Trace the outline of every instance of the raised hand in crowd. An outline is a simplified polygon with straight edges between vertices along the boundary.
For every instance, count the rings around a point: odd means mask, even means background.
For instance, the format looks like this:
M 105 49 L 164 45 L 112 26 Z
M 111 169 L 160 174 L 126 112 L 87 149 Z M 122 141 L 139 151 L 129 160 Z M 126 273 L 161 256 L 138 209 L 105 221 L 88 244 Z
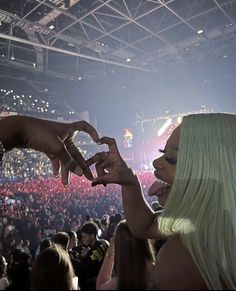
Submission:
M 95 186 L 99 184 L 109 184 L 114 183 L 122 185 L 131 185 L 137 182 L 134 174 L 132 170 L 123 159 L 120 154 L 115 140 L 114 138 L 106 137 L 102 137 L 101 140 L 101 144 L 105 144 L 108 145 L 109 151 L 96 153 L 94 156 L 87 160 L 87 165 L 90 166 L 94 163 L 96 168 L 97 174 L 97 178 L 92 180 L 92 186 Z
M 95 128 L 85 121 L 80 121 L 69 123 L 62 123 L 24 116 L 10 116 L 0 120 L 0 139 L 6 151 L 8 151 L 16 147 L 21 148 L 31 148 L 35 150 L 43 152 L 48 156 L 52 163 L 54 176 L 58 176 L 60 172 L 63 185 L 68 184 L 69 172 L 72 172 L 80 176 L 84 174 L 87 179 L 92 180 L 93 176 L 83 157 L 75 145 L 73 139 L 78 131 L 83 131 L 89 134 L 96 143 L 99 143 L 99 137 Z
M 156 221 L 156 217 L 160 214 L 154 212 L 149 205 L 144 197 L 138 177 L 122 158 L 119 152 L 115 139 L 108 137 L 101 138 L 101 144 L 108 144 L 109 151 L 97 153 L 87 161 L 88 166 L 95 164 L 97 173 L 97 177 L 92 180 L 92 187 L 101 184 L 105 185 L 111 183 L 120 184 L 122 187 L 122 196 L 125 215 L 131 230 L 136 236 L 144 238 L 156 238 L 158 234 Z

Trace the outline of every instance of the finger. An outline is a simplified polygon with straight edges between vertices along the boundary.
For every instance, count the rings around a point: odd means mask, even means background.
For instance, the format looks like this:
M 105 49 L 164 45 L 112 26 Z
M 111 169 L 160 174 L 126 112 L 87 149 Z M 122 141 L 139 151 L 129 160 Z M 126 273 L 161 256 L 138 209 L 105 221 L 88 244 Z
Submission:
M 96 163 L 104 161 L 107 157 L 108 159 L 108 153 L 106 152 L 99 152 L 101 153 L 97 153 L 93 156 L 89 158 L 86 162 L 87 166 L 90 166 Z
M 101 163 L 96 163 L 95 166 L 97 174 L 97 177 L 102 177 L 106 174 L 103 167 L 102 167 Z
M 79 176 L 82 176 L 83 175 L 83 171 L 81 167 L 78 164 L 77 166 L 76 160 L 75 162 L 72 158 L 70 161 L 66 163 L 65 167 L 68 172 L 70 171 Z
M 119 152 L 116 142 L 114 138 L 106 137 L 102 137 L 101 140 L 101 144 L 107 144 L 110 152 L 116 152 L 120 153 Z
M 61 165 L 61 178 L 63 185 L 67 186 L 69 182 L 70 174 L 69 170 L 63 165 Z
M 55 158 L 53 154 L 51 153 L 47 154 L 47 155 L 50 160 L 52 165 L 53 171 L 54 176 L 57 177 L 59 176 L 60 168 L 60 164 L 59 159 Z
M 51 161 L 53 169 L 53 173 L 55 177 L 58 177 L 59 176 L 60 168 L 60 163 L 58 159 L 55 159 L 51 160 Z
M 72 138 L 67 138 L 64 143 L 69 153 L 73 159 L 77 164 L 77 166 L 75 170 L 82 169 L 82 170 L 84 174 L 87 179 L 92 180 L 93 178 L 92 172 L 91 171 L 85 160 L 80 152 L 71 139 Z M 78 173 L 74 172 L 74 170 L 71 171 L 78 175 Z
M 97 143 L 100 143 L 100 139 L 98 134 L 95 128 L 87 122 L 85 121 L 79 121 L 71 124 L 70 132 L 72 130 L 71 134 L 72 133 L 73 135 L 73 132 L 78 131 L 76 130 L 83 131 L 89 134 L 93 140 Z
M 52 138 L 54 139 L 50 140 L 51 147 L 51 151 L 50 155 L 52 155 L 59 161 L 61 168 L 61 175 L 62 183 L 65 185 L 67 185 L 68 181 L 69 171 L 73 171 L 76 167 L 77 166 L 76 162 L 75 162 L 67 151 L 65 146 L 63 142 L 58 138 Z
M 105 185 L 108 184 L 113 183 L 115 182 L 114 177 L 110 176 L 112 175 L 108 173 L 101 177 L 98 177 L 92 180 L 91 183 L 92 181 L 92 186 L 95 186 L 101 184 Z
M 96 171 L 97 173 L 97 177 L 104 177 L 102 176 L 106 175 L 106 173 L 101 163 L 99 163 L 99 162 L 95 164 Z M 104 187 L 106 187 L 106 184 L 103 184 Z

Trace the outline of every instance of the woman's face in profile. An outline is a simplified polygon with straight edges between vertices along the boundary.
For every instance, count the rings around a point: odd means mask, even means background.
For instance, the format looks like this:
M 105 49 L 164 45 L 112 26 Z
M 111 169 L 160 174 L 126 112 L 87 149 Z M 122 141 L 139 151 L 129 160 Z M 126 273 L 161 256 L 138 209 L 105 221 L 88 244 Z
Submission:
M 153 165 L 155 169 L 154 174 L 157 179 L 157 181 L 153 183 L 148 192 L 149 196 L 154 196 L 154 195 L 158 197 L 158 201 L 161 206 L 164 206 L 169 194 L 171 186 L 174 180 L 176 169 L 178 150 L 179 140 L 180 136 L 181 126 L 178 126 L 172 133 L 166 144 L 165 148 L 160 150 L 163 154 L 162 156 L 153 161 Z

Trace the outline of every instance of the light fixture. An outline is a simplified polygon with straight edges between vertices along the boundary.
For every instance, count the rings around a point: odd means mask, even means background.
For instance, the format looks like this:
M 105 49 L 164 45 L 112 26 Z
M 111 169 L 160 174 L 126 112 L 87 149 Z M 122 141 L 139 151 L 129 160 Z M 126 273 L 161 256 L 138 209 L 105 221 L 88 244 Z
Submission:
M 55 27 L 52 23 L 49 27 L 49 29 L 53 30 Z
M 127 57 L 126 62 L 131 62 L 131 60 L 132 59 L 128 58 Z
M 82 77 L 78 77 L 79 82 L 81 79 L 82 81 Z
M 203 29 L 199 29 L 197 32 L 198 34 L 202 34 L 203 33 Z

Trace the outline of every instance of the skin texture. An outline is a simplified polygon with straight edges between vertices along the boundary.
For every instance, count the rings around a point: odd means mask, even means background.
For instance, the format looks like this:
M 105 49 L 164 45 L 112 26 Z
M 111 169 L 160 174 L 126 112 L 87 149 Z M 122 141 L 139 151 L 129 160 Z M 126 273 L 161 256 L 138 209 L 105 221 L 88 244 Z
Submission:
M 155 172 L 154 173 L 157 178 L 166 182 L 171 185 L 172 185 L 175 176 L 177 159 L 178 150 L 179 138 L 180 138 L 181 126 L 178 126 L 172 133 L 166 144 L 163 155 L 153 161 L 153 167 L 155 168 Z M 150 196 L 157 195 L 159 204 L 164 207 L 169 194 L 169 190 L 165 190 L 167 191 L 164 191 L 159 195 L 155 192 L 150 195 L 150 191 L 149 194 Z
M 72 172 L 80 176 L 84 174 L 87 179 L 91 180 L 93 176 L 83 157 L 73 142 L 73 138 L 78 131 L 83 131 L 89 134 L 96 143 L 101 142 L 96 131 L 91 125 L 84 121 L 80 121 L 71 123 L 62 123 L 23 116 L 11 116 L 0 120 L 0 139 L 3 143 L 4 146 L 7 151 L 15 147 L 24 148 L 30 148 L 45 153 L 51 161 L 53 168 L 53 172 L 56 177 L 61 173 L 62 184 L 68 185 L 69 173 Z

